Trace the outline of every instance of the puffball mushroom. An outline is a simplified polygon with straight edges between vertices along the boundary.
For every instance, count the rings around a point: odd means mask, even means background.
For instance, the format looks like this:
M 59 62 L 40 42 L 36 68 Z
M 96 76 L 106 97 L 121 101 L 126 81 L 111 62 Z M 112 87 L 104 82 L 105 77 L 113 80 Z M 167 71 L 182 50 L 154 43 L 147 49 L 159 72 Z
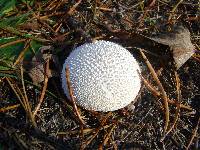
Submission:
M 140 69 L 138 64 L 136 60 L 128 50 L 117 44 L 112 42 L 100 40 L 93 43 L 87 43 L 82 45 L 78 47 L 73 50 L 65 61 L 62 71 L 61 75 L 62 81 L 62 87 L 66 96 L 70 99 L 66 76 L 66 66 L 69 70 L 70 87 L 72 88 L 73 94 L 77 104 L 82 107 L 89 110 L 100 111 L 104 112 L 117 110 L 126 106 L 132 102 L 137 96 L 141 86 L 141 81 L 139 75 Z

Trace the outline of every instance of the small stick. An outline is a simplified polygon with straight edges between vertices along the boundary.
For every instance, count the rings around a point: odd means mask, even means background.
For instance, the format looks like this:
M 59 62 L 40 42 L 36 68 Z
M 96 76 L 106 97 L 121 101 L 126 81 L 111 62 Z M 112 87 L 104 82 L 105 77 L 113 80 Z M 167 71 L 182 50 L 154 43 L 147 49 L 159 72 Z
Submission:
M 147 88 L 154 96 L 159 97 L 161 96 L 160 92 L 155 89 L 144 77 L 140 74 L 141 78 L 143 81 L 143 82 Z
M 64 24 L 62 23 L 61 22 L 55 30 L 55 33 L 59 33 L 58 32 L 62 26 Z
M 9 111 L 9 110 L 17 108 L 21 105 L 20 104 L 16 104 L 14 105 L 1 108 L 0 109 L 0 113 L 3 112 Z
M 66 75 L 67 83 L 69 91 L 70 97 L 72 102 L 73 108 L 76 114 L 76 115 L 78 118 L 81 124 L 81 125 L 85 125 L 85 124 L 81 117 L 79 113 L 76 105 L 74 96 L 73 95 L 73 91 L 71 87 L 70 80 L 70 74 L 68 66 L 66 68 Z
M 0 24 L 0 29 L 4 30 L 12 34 L 18 35 L 25 38 L 30 39 L 32 39 L 39 42 L 45 42 L 43 43 L 50 42 L 50 40 L 43 39 L 38 37 L 32 36 L 34 35 L 25 34 L 19 31 L 12 27 L 8 27 L 2 26 Z
M 179 115 L 180 111 L 180 107 L 181 109 L 180 104 L 181 93 L 180 88 L 180 80 L 176 71 L 175 72 L 176 85 L 177 99 L 177 106 L 176 104 L 177 108 L 176 109 L 174 121 L 172 125 L 165 135 L 161 138 L 161 143 L 165 138 L 174 128 L 178 119 L 180 114 Z
M 176 10 L 178 7 L 183 1 L 184 0 L 179 0 L 178 2 L 173 8 L 168 18 L 168 21 L 170 21 L 172 17 L 172 15 Z
M 194 130 L 193 131 L 192 137 L 191 138 L 186 148 L 186 150 L 188 150 L 192 143 L 195 137 L 196 135 L 197 137 L 197 133 L 200 122 L 200 116 L 199 118 L 197 124 Z
M 85 144 L 81 146 L 81 149 L 85 149 L 87 145 L 89 145 L 98 134 L 102 127 L 102 125 L 103 127 L 109 117 L 111 116 L 112 112 L 110 112 L 106 114 L 106 117 L 105 115 L 100 123 L 100 125 L 96 130 L 95 134 L 88 140 L 87 140 Z
M 49 59 L 48 57 L 46 64 L 44 76 L 44 83 L 42 91 L 40 97 L 39 102 L 34 111 L 33 115 L 34 119 L 36 115 L 41 106 L 42 102 L 43 102 L 44 98 L 48 83 L 48 80 L 49 76 L 48 78 L 49 72 Z
M 148 13 L 148 12 L 155 4 L 156 0 L 151 0 L 147 7 L 144 9 L 144 13 L 143 14 L 139 19 L 139 23 L 138 27 L 141 27 L 143 24 L 145 18 Z
M 81 144 L 79 145 L 83 145 L 83 141 L 84 135 L 83 125 L 80 126 L 80 130 L 79 135 L 80 139 L 81 143 L 80 141 Z
M 112 133 L 116 126 L 116 124 L 114 124 L 106 136 L 103 142 L 103 145 L 106 145 Z
M 39 17 L 40 20 L 44 20 L 50 18 L 48 17 L 59 16 L 66 14 L 63 12 L 56 12 L 51 14 L 50 14 Z
M 57 135 L 76 135 L 81 133 L 82 131 L 83 133 L 83 135 L 88 135 L 95 132 L 96 130 L 96 128 L 84 128 L 83 131 L 77 130 L 70 131 L 64 132 L 58 132 Z M 110 127 L 111 127 L 112 123 L 111 125 L 106 125 L 102 127 L 102 129 L 106 129 Z
M 164 103 L 165 113 L 165 120 L 164 133 L 166 132 L 169 124 L 169 112 L 168 99 L 167 95 L 157 75 L 155 71 L 145 55 L 142 50 L 141 48 L 140 51 L 140 52 L 148 67 L 150 71 L 151 72 L 154 79 L 158 85 L 158 86 L 161 91 L 162 95 L 161 95 L 163 99 Z
M 102 11 L 106 11 L 111 12 L 113 11 L 113 9 L 104 7 L 98 7 L 100 8 L 96 8 Z
M 24 48 L 20 53 L 13 65 L 13 67 L 14 67 L 21 62 L 25 54 L 28 50 L 29 49 L 31 40 L 30 39 L 26 41 L 28 42 L 25 43 L 25 47 Z
M 25 87 L 23 73 L 23 68 L 21 64 L 20 68 L 21 72 L 21 78 L 22 84 L 24 95 L 21 93 L 22 98 L 24 102 L 24 104 L 26 108 L 27 114 L 34 128 L 37 129 L 37 125 L 35 121 L 32 113 L 30 104 L 29 103 L 28 96 L 27 96 Z
M 18 40 L 7 43 L 0 45 L 0 49 L 8 46 L 16 44 L 22 42 L 26 41 L 28 39 L 18 39 Z
M 50 25 L 49 25 L 42 20 L 41 21 L 39 15 L 37 16 L 30 6 L 29 6 L 27 2 L 27 6 L 30 12 L 31 10 L 33 12 L 33 16 L 37 19 L 40 24 L 44 25 L 44 27 L 48 29 L 53 33 L 55 34 L 55 32 Z
M 81 2 L 83 0 L 78 0 L 78 2 L 72 6 L 68 12 L 67 13 L 68 15 L 72 15 L 72 14 Z
M 161 97 L 161 93 L 154 88 L 140 73 L 140 76 L 144 84 L 148 90 L 152 93 L 154 97 L 159 98 L 157 97 Z M 162 107 L 162 103 L 159 101 L 158 100 L 159 105 L 163 112 L 164 108 Z
M 54 8 L 55 4 L 56 1 L 51 1 L 49 5 L 45 7 L 48 9 L 46 10 L 52 10 Z
M 193 111 L 193 110 L 189 105 L 179 104 L 177 101 L 168 99 L 168 102 L 171 104 L 173 104 L 177 106 L 178 105 L 180 105 L 180 108 L 185 109 L 189 111 Z
M 12 80 L 10 78 L 6 77 L 5 77 L 11 88 L 17 97 L 24 109 L 26 110 L 26 107 L 21 98 L 17 91 L 10 80 Z
M 95 18 L 97 11 L 97 0 L 94 0 L 93 9 L 92 7 L 93 16 L 93 20 Z
M 154 88 L 145 78 L 141 76 L 141 78 L 143 81 L 143 82 L 149 91 L 156 97 L 161 97 L 161 93 Z M 192 111 L 192 108 L 189 106 L 185 106 L 187 105 L 180 104 L 180 108 L 190 110 L 188 111 Z M 168 99 L 168 103 L 172 104 L 177 106 L 177 102 L 174 100 L 172 100 Z
M 200 63 L 200 58 L 195 56 L 192 56 L 192 58 L 193 58 Z

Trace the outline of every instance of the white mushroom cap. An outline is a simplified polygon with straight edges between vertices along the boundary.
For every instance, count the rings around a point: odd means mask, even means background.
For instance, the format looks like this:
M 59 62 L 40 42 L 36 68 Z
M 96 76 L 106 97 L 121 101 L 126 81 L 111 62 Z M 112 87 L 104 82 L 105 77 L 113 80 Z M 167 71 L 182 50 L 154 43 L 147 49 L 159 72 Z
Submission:
M 71 85 L 76 102 L 80 106 L 86 109 L 105 112 L 109 111 L 113 111 L 124 107 L 131 103 L 135 98 L 140 90 L 141 84 L 140 78 L 138 72 L 140 70 L 139 66 L 137 62 L 130 52 L 121 46 L 112 42 L 100 40 L 93 43 L 87 43 L 80 46 L 73 50 L 69 56 L 65 61 L 61 75 L 62 79 L 62 86 L 67 97 L 70 98 L 67 84 L 66 75 L 66 66 L 68 66 L 70 74 L 70 79 Z

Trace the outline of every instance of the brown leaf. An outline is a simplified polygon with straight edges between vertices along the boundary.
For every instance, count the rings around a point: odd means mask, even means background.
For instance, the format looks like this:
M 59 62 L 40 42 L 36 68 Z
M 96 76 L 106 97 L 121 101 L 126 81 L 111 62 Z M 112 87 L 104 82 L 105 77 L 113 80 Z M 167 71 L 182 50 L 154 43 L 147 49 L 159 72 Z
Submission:
M 20 29 L 27 30 L 38 30 L 40 27 L 37 21 L 35 20 L 33 21 L 25 23 L 27 24 L 20 25 Z
M 152 37 L 145 36 L 138 33 L 131 33 L 120 31 L 115 32 L 111 29 L 104 25 L 100 24 L 98 24 L 99 26 L 104 28 L 105 29 L 110 33 L 117 37 L 122 41 L 128 45 L 134 47 L 141 48 L 149 51 L 150 52 L 156 52 L 156 54 L 162 57 L 164 61 L 169 60 L 167 61 L 171 61 L 170 56 L 166 56 L 163 52 L 169 47 L 170 48 L 173 55 L 173 59 L 175 62 L 177 70 L 178 69 L 194 54 L 194 50 L 195 48 L 192 43 L 190 37 L 190 33 L 188 29 L 182 26 L 179 26 L 175 27 L 173 31 L 169 33 L 170 32 L 163 33 L 159 35 Z
M 150 38 L 154 41 L 162 44 L 167 45 L 171 48 L 173 54 L 173 58 L 175 62 L 177 69 L 178 69 L 193 55 L 195 47 L 193 45 L 190 38 L 190 33 L 188 29 L 182 26 L 177 26 L 174 31 L 170 33 L 162 34 L 158 36 Z
M 51 46 L 44 46 L 42 47 L 41 47 L 37 54 L 33 57 L 31 63 L 31 67 L 28 74 L 29 74 L 29 75 L 32 79 L 33 83 L 37 85 L 38 84 L 44 81 L 45 71 L 45 62 L 48 58 L 51 62 L 52 60 L 55 64 L 56 59 L 54 58 L 57 57 L 49 52 L 50 50 L 51 52 L 52 48 Z M 57 76 L 56 72 L 52 70 L 49 69 L 48 76 L 50 78 L 54 76 Z

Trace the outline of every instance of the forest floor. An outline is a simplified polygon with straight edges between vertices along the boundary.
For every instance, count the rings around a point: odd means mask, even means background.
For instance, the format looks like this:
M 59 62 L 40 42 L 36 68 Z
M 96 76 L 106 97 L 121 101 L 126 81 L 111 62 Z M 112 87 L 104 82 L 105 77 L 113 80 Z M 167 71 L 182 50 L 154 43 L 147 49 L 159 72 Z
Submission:
M 50 0 L 9 0 L 0 0 L 0 7 L 0 150 L 9 149 L 53 149 L 140 149 L 200 149 L 200 131 L 199 127 L 200 121 L 200 6 L 200 0 L 113 0 Z M 108 40 L 118 43 L 128 49 L 136 58 L 140 64 L 143 81 L 141 89 L 136 100 L 125 108 L 112 112 L 103 113 L 85 110 L 79 106 L 77 111 L 69 99 L 65 96 L 61 87 L 60 74 L 63 62 L 74 48 L 84 43 L 95 40 Z M 193 55 L 178 68 L 174 61 L 175 57 L 173 53 L 176 49 L 172 43 L 178 43 L 178 54 L 184 54 L 188 51 L 192 51 Z M 165 34 L 163 43 L 154 38 Z M 81 124 L 78 112 L 85 124 Z M 194 49 L 190 49 L 187 45 L 193 44 Z M 178 31 L 177 28 L 184 28 Z

